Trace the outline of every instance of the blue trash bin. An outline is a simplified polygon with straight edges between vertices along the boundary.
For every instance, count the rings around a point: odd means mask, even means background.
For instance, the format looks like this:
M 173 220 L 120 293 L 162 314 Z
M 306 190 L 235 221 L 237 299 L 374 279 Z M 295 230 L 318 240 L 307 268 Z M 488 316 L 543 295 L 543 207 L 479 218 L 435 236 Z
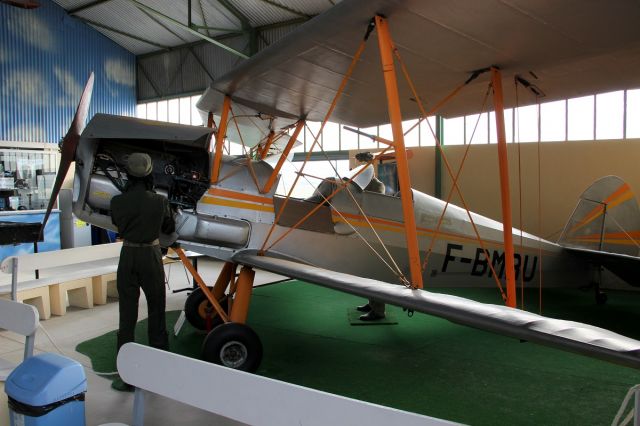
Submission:
M 51 353 L 46 353 L 28 358 L 11 373 L 5 383 L 5 391 L 8 396 L 10 426 L 49 426 L 58 425 L 81 426 L 85 425 L 85 410 L 84 401 L 87 388 L 86 377 L 83 368 L 78 362 L 66 357 Z

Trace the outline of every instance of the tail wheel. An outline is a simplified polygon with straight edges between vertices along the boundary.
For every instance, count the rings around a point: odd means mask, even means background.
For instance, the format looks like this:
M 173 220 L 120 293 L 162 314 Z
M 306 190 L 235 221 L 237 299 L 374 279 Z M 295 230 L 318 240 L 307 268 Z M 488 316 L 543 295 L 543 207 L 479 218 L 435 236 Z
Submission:
M 206 361 L 243 371 L 254 372 L 258 369 L 262 359 L 263 349 L 261 341 L 255 331 L 245 324 L 235 323 L 225 323 L 216 327 L 208 334 L 203 343 L 202 350 L 202 359 Z
M 202 330 L 210 330 L 223 323 L 222 319 L 207 298 L 202 289 L 198 288 L 189 295 L 186 300 L 184 309 L 186 318 L 191 325 L 196 328 Z M 218 300 L 226 314 L 228 310 L 227 297 L 226 295 L 219 299 Z

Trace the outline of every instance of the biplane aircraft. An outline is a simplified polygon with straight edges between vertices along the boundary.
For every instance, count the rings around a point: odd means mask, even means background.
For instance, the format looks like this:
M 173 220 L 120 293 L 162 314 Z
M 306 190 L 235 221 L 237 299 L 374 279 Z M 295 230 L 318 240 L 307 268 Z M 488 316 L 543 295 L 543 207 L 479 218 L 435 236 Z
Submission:
M 486 2 L 413 0 L 344 0 L 214 82 L 198 102 L 209 126 L 195 127 L 98 114 L 83 129 L 91 90 L 88 85 L 71 128 L 62 145 L 62 159 L 55 187 L 57 193 L 70 164 L 75 161 L 74 214 L 93 225 L 115 230 L 110 218 L 110 199 L 122 191 L 127 178 L 124 165 L 130 152 L 147 152 L 153 159 L 156 191 L 166 196 L 175 210 L 177 234 L 164 236 L 166 245 L 179 245 L 176 251 L 198 281 L 199 288 L 189 295 L 185 305 L 186 318 L 197 327 L 210 330 L 202 346 L 205 360 L 253 372 L 261 362 L 262 348 L 258 335 L 246 324 L 255 267 L 471 326 L 640 368 L 640 342 L 595 327 L 544 317 L 514 308 L 514 280 L 535 281 L 542 270 L 547 280 L 574 287 L 587 283 L 592 265 L 605 266 L 632 285 L 640 285 L 636 275 L 639 248 L 631 236 L 640 231 L 640 211 L 629 186 L 616 177 L 605 177 L 586 190 L 557 244 L 511 228 L 503 109 L 514 105 L 514 88 L 501 82 L 516 81 L 549 100 L 638 86 L 640 82 L 640 5 L 634 0 L 539 2 L 508 0 Z M 480 111 L 479 95 L 489 89 L 493 95 L 503 196 L 503 224 L 410 188 L 402 121 L 434 115 L 453 116 Z M 365 191 L 374 174 L 371 164 L 361 165 L 348 175 L 323 179 L 312 197 L 303 199 L 276 193 L 282 168 L 308 120 L 360 127 L 391 123 L 393 140 L 370 136 L 385 147 L 379 154 L 394 153 L 398 167 L 399 193 L 388 195 Z M 505 306 L 489 305 L 449 295 L 427 292 L 424 287 L 456 282 L 506 284 Z M 209 287 L 185 259 L 183 247 L 226 262 L 216 282 Z M 231 156 L 223 153 L 225 136 L 246 146 L 246 155 Z M 316 136 L 310 151 L 322 149 Z M 297 172 L 296 181 L 305 177 L 304 165 Z

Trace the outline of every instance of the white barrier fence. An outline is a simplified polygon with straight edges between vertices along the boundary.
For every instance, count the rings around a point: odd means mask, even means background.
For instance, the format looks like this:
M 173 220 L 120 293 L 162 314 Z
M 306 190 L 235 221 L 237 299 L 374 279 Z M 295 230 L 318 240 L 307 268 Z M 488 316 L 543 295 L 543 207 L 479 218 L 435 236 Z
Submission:
M 144 425 L 144 390 L 241 422 L 252 425 L 275 425 L 280 426 L 293 425 L 316 426 L 355 424 L 365 424 L 369 426 L 401 425 L 406 426 L 441 426 L 459 424 L 452 422 L 369 403 L 235 370 L 129 342 L 121 348 L 117 359 L 118 371 L 124 381 L 137 387 L 134 402 L 133 426 Z

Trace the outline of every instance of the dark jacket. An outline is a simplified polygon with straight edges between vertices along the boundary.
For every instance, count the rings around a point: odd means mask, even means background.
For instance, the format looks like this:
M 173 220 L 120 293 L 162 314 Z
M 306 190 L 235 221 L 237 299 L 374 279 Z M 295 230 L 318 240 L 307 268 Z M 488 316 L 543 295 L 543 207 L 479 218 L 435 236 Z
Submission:
M 125 193 L 114 197 L 111 201 L 111 215 L 112 221 L 117 228 L 120 235 L 124 240 L 135 243 L 150 243 L 159 237 L 160 232 L 167 234 L 174 232 L 175 228 L 175 222 L 169 206 L 168 200 L 164 197 L 148 190 L 143 182 L 134 183 Z

